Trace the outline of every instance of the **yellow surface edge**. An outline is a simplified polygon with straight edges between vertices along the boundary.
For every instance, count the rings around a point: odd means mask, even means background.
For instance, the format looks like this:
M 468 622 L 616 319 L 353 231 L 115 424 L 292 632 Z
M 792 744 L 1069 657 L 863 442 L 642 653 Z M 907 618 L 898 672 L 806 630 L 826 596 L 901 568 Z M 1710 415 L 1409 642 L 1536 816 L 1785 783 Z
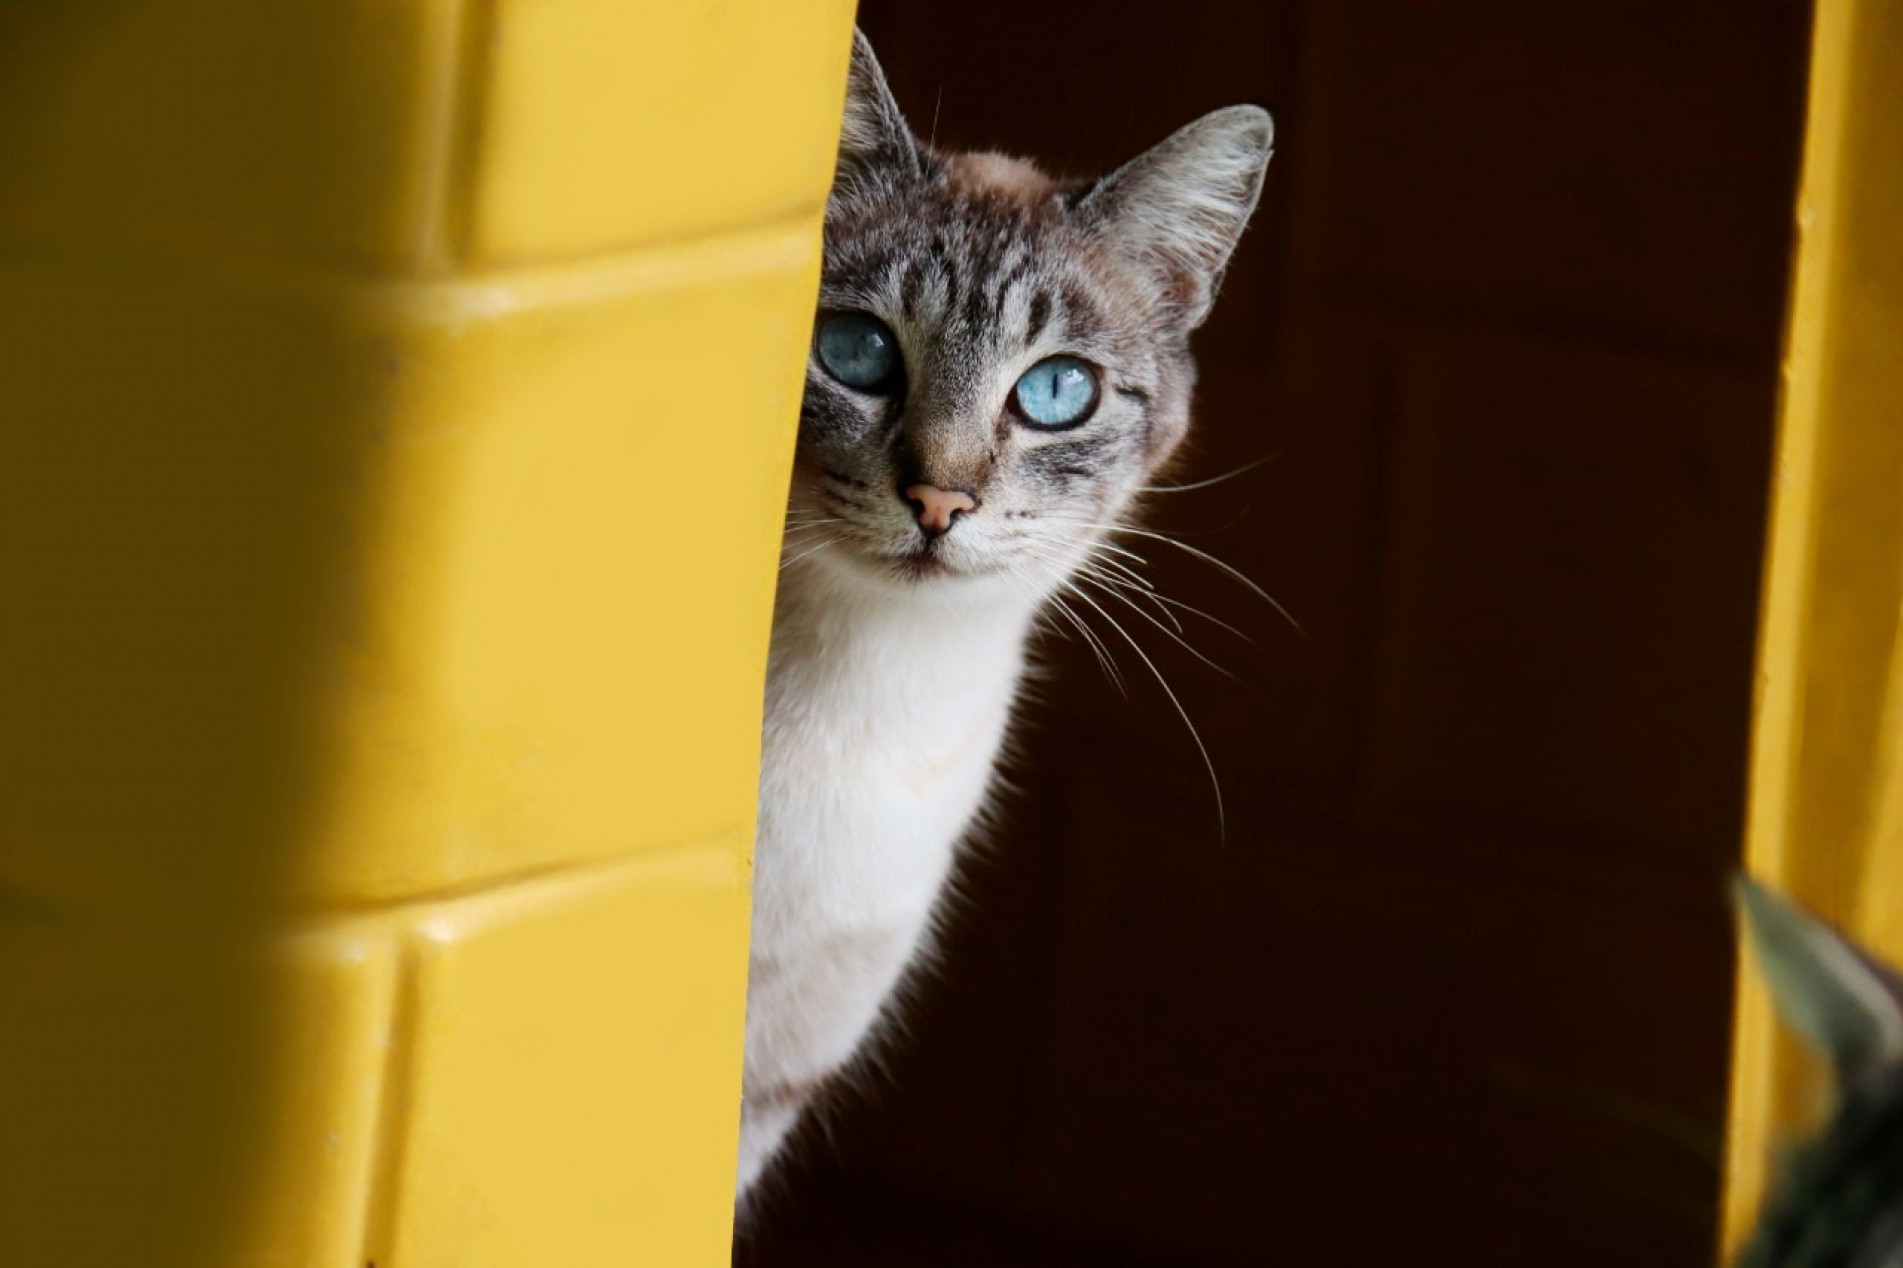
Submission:
M 852 25 L 844 0 L 692 0 L 656 7 L 555 0 L 344 0 L 313 8 L 220 0 L 137 0 L 121 6 L 35 6 L 9 18 L 0 53 L 0 425 L 10 458 L 0 476 L 0 659 L 8 712 L 0 731 L 0 1263 L 399 1268 L 727 1263 L 737 1125 L 759 715 L 778 545 Z
M 1891 0 L 1820 0 L 1817 8 L 1762 611 L 1746 862 L 1750 872 L 1800 899 L 1893 957 L 1903 958 L 1903 565 L 1903 433 L 1896 405 L 1903 395 L 1903 165 L 1903 6 Z M 1777 1147 L 1813 1128 L 1824 1103 L 1823 1072 L 1779 1029 L 1749 954 L 1741 955 L 1725 1182 L 1725 1254 L 1733 1254 L 1757 1216 Z

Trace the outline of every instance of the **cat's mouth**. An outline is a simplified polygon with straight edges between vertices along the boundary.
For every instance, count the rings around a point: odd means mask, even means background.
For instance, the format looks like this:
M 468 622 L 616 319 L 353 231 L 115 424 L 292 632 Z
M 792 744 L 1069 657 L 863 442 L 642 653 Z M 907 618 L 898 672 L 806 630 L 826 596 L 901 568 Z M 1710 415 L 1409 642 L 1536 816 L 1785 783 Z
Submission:
M 849 533 L 827 544 L 831 549 L 815 548 L 794 557 L 798 560 L 822 554 L 861 573 L 912 585 L 978 579 L 994 576 L 1008 570 L 996 560 L 987 560 L 968 546 L 938 537 L 917 536 L 902 544 L 889 538 L 868 540 L 871 535 Z
M 933 543 L 929 543 L 896 558 L 893 566 L 896 572 L 905 580 L 925 580 L 953 575 L 958 571 L 949 565 L 933 547 Z
M 929 538 L 908 549 L 884 554 L 884 561 L 895 576 L 904 581 L 918 582 L 982 576 L 994 570 L 965 559 L 954 559 L 961 552 L 951 551 L 944 546 L 942 538 Z

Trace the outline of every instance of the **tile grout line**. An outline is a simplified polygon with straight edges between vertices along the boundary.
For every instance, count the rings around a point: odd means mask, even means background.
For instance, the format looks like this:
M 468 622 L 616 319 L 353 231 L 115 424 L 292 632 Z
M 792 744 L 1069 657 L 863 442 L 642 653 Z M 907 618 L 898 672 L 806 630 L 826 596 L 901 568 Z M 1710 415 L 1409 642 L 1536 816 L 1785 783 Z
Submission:
M 414 940 L 414 931 L 402 931 L 395 937 L 396 979 L 384 1040 L 385 1050 L 378 1092 L 368 1190 L 361 1196 L 364 1204 L 363 1232 L 357 1260 L 366 1268 L 388 1267 L 395 1253 L 401 1206 L 400 1185 L 409 1147 L 420 999 L 421 956 Z

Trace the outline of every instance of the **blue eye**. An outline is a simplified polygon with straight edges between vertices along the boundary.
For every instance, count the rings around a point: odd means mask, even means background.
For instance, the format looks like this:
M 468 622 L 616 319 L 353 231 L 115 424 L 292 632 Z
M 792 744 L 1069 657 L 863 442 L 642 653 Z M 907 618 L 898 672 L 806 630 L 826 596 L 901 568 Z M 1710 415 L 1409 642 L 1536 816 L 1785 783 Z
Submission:
M 1033 426 L 1045 428 L 1064 428 L 1082 423 L 1094 412 L 1099 396 L 1097 377 L 1093 368 L 1078 358 L 1059 354 L 1038 362 L 1019 379 L 1013 390 L 1014 403 L 1022 418 Z
M 897 339 L 886 325 L 867 313 L 848 312 L 828 315 L 821 320 L 817 336 L 817 349 L 820 362 L 830 374 L 842 384 L 864 392 L 884 394 L 896 386 L 902 362 Z

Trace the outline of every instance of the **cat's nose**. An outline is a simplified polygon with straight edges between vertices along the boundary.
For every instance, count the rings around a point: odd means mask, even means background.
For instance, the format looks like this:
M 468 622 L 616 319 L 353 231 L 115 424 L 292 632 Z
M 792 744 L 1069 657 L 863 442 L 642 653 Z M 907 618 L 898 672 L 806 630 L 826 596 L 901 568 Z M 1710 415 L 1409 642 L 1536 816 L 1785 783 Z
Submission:
M 975 510 L 978 504 L 974 496 L 967 491 L 956 489 L 948 490 L 921 483 L 903 489 L 903 496 L 916 512 L 919 525 L 928 536 L 936 537 L 950 531 L 957 516 Z

